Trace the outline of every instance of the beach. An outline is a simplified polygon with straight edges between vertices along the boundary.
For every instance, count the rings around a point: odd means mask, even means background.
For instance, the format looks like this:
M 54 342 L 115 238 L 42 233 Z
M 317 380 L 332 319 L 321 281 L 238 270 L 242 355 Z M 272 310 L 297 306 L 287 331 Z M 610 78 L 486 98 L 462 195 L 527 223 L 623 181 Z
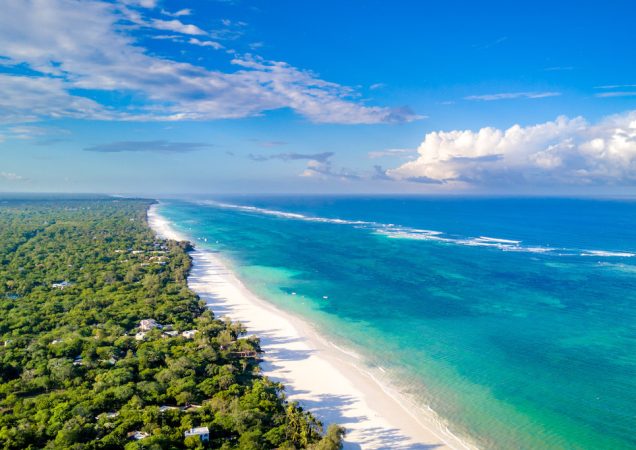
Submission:
M 439 426 L 435 414 L 413 406 L 377 381 L 371 373 L 355 365 L 356 357 L 334 346 L 306 322 L 277 308 L 256 296 L 245 287 L 226 266 L 218 254 L 196 248 L 192 253 L 193 267 L 188 280 L 189 285 L 219 317 L 228 317 L 245 325 L 249 334 L 259 336 L 264 353 L 262 367 L 264 375 L 284 384 L 286 394 L 290 400 L 297 401 L 325 424 L 338 423 L 346 428 L 345 448 L 356 449 L 400 448 L 406 449 L 444 448 L 465 449 L 467 445 Z M 190 240 L 174 230 L 169 222 L 157 213 L 157 205 L 153 205 L 148 212 L 148 223 L 160 237 L 176 240 Z

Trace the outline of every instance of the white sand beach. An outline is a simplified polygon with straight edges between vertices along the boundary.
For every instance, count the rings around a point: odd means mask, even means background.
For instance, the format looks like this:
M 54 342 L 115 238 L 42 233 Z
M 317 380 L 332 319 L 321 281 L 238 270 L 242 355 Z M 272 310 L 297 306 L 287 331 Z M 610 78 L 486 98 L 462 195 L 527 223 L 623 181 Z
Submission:
M 346 449 L 373 449 L 384 448 L 397 449 L 468 448 L 464 443 L 436 425 L 433 413 L 429 416 L 422 410 L 404 407 L 391 392 L 381 385 L 368 373 L 356 367 L 348 356 L 319 335 L 309 324 L 277 308 L 254 295 L 227 268 L 215 253 L 196 249 L 192 254 L 193 266 L 189 279 L 189 286 L 202 297 L 218 318 L 226 316 L 245 325 L 249 333 L 259 336 L 264 353 L 263 371 L 265 375 L 284 384 L 289 398 L 298 402 L 325 423 L 338 423 L 347 428 Z M 148 212 L 148 222 L 159 236 L 170 239 L 188 240 L 173 229 L 169 223 L 157 213 L 157 208 L 154 204 Z

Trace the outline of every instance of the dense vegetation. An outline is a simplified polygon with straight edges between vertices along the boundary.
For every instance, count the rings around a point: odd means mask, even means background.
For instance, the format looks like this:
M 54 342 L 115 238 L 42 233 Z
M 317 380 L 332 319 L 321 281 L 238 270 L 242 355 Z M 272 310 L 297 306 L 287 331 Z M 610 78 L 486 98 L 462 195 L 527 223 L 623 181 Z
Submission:
M 240 324 L 216 319 L 187 287 L 186 279 L 191 263 L 187 243 L 158 240 L 147 226 L 145 214 L 150 202 L 142 200 L 86 199 L 69 200 L 0 200 L 0 445 L 5 449 L 42 448 L 88 449 L 107 448 L 239 448 L 243 449 L 288 448 L 340 449 L 343 429 L 332 425 L 324 436 L 321 423 L 295 404 L 285 401 L 281 386 L 262 376 L 255 355 L 260 353 L 258 339 L 242 337 L 244 330 Z M 210 441 L 205 443 L 195 436 L 184 438 L 184 430 L 200 426 L 209 427 Z M 153 319 L 161 325 L 139 335 L 140 320 Z M 188 330 L 198 330 L 187 337 L 180 333 Z

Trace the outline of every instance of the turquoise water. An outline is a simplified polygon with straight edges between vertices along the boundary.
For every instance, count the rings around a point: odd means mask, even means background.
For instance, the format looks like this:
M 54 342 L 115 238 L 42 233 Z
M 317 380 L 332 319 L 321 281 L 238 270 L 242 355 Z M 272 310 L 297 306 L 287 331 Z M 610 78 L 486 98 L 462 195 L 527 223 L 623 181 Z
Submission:
M 159 211 L 202 247 L 222 251 L 246 285 L 266 299 L 313 322 L 334 340 L 364 355 L 369 366 L 381 366 L 399 388 L 422 405 L 428 405 L 449 423 L 450 430 L 486 448 L 561 448 L 606 449 L 636 448 L 636 202 L 622 201 L 527 199 L 311 198 L 261 198 L 217 199 L 213 202 L 168 201 Z

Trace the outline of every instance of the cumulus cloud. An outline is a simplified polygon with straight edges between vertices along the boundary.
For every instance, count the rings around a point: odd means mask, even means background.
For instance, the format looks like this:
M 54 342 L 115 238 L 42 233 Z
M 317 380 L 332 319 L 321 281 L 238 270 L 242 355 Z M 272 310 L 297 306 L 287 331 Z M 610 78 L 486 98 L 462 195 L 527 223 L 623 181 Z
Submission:
M 104 153 L 135 152 L 179 153 L 184 153 L 199 150 L 203 148 L 210 147 L 211 144 L 186 142 L 171 142 L 163 140 L 158 140 L 154 141 L 121 141 L 98 145 L 84 148 L 85 151 Z
M 549 92 L 517 92 L 497 93 L 493 94 L 473 95 L 464 97 L 465 100 L 482 101 L 491 101 L 504 100 L 524 98 L 527 99 L 536 99 L 559 96 L 562 94 L 559 92 Z
M 392 179 L 429 183 L 442 183 L 450 186 L 555 185 L 632 185 L 636 183 L 636 110 L 622 114 L 608 117 L 595 124 L 589 123 L 581 117 L 570 119 L 563 117 L 537 125 L 524 127 L 515 125 L 505 130 L 489 127 L 475 131 L 467 130 L 429 132 L 418 149 L 418 158 L 386 172 Z
M 299 160 L 306 160 L 315 161 L 321 163 L 325 163 L 335 154 L 332 152 L 327 152 L 311 154 L 295 153 L 289 152 L 291 153 L 281 153 L 269 155 L 253 154 L 248 155 L 249 158 L 255 161 L 265 161 L 275 159 L 286 161 Z
M 390 108 L 365 105 L 352 88 L 323 80 L 316 74 L 278 61 L 269 61 L 251 55 L 234 55 L 231 63 L 237 70 L 225 72 L 149 54 L 131 32 L 140 33 L 139 27 L 152 26 L 197 36 L 200 28 L 186 25 L 178 20 L 148 20 L 143 17 L 144 10 L 125 8 L 119 4 L 96 0 L 4 0 L 0 23 L 0 56 L 4 57 L 3 64 L 19 65 L 30 70 L 33 76 L 1 75 L 0 86 L 4 98 L 0 99 L 0 114 L 4 120 L 26 120 L 45 117 L 74 117 L 127 120 L 207 120 L 256 116 L 275 109 L 288 108 L 314 122 L 324 123 L 369 124 L 416 120 L 418 116 L 407 108 Z M 90 91 L 115 92 L 128 96 L 133 92 L 135 104 L 110 106 L 91 99 Z M 33 99 L 33 108 L 29 108 L 29 101 L 20 97 L 25 93 Z M 155 2 L 136 1 L 137 6 L 153 6 Z

